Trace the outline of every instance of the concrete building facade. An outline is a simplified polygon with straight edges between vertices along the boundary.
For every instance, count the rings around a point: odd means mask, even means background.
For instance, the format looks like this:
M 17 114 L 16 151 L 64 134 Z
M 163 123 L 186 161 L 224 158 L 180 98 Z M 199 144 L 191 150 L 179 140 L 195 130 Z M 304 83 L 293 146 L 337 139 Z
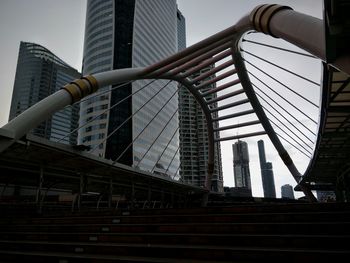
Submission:
M 281 186 L 281 198 L 288 199 L 295 199 L 294 195 L 294 191 L 292 186 L 288 184 L 286 184 Z
M 238 140 L 235 144 L 232 145 L 233 149 L 233 166 L 235 182 L 235 187 L 242 187 L 247 188 L 251 190 L 251 182 L 249 164 L 249 158 L 248 145 L 246 142 Z

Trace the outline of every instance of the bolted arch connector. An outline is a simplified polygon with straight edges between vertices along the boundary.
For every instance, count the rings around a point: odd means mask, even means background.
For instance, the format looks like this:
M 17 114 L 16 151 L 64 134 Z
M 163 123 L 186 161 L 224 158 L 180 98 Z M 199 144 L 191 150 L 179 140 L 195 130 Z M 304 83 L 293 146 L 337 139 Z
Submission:
M 77 79 L 73 81 L 69 84 L 65 85 L 62 89 L 64 89 L 71 95 L 72 99 L 72 104 L 93 93 L 98 90 L 98 83 L 96 79 L 92 76 L 88 75 L 81 78 L 82 79 Z
M 255 30 L 272 36 L 275 37 L 272 33 L 270 29 L 270 22 L 273 16 L 278 12 L 282 10 L 293 10 L 292 8 L 288 6 L 284 6 L 276 4 L 263 4 L 265 5 L 260 5 L 258 6 L 250 13 L 249 18 Z

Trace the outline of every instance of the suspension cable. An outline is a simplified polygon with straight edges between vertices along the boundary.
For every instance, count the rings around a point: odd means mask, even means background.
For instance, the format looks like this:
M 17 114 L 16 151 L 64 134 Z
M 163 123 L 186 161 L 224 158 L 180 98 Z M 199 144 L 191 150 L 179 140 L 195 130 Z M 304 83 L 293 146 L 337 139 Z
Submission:
M 177 154 L 180 148 L 180 144 L 177 149 L 170 162 L 165 172 L 166 175 L 172 163 L 175 158 L 175 157 Z
M 286 125 L 275 116 L 270 112 L 272 111 L 269 111 L 266 107 L 262 106 L 264 110 L 265 110 L 272 116 L 284 127 L 294 135 L 301 141 L 311 150 L 312 150 L 312 147 L 310 146 L 301 138 L 293 131 Z M 301 144 L 298 144 L 302 147 L 306 150 L 308 150 L 301 145 Z M 270 118 L 269 120 L 276 125 Z M 283 130 L 280 127 L 278 128 L 281 130 Z M 262 98 L 259 96 L 258 94 L 259 98 Z
M 263 46 L 275 49 L 292 53 L 308 57 L 318 59 L 318 58 L 312 55 L 300 52 L 299 52 L 292 50 L 279 47 L 270 45 L 263 43 L 256 42 L 251 40 L 243 39 L 242 42 L 246 42 Z
M 133 144 L 139 137 L 144 131 L 152 122 L 165 107 L 166 106 L 167 106 L 171 99 L 177 94 L 178 90 L 178 87 L 172 95 L 163 105 L 159 110 L 148 123 L 135 138 L 124 150 L 116 159 L 112 164 L 113 166 L 125 153 Z M 173 80 L 171 80 L 165 85 L 167 86 Z M 136 114 L 136 112 L 131 116 L 131 117 Z M 114 130 L 113 132 L 115 132 Z
M 84 102 L 94 98 L 102 95 L 113 91 L 125 86 L 134 82 L 136 81 L 134 79 L 133 81 L 129 81 L 116 86 L 106 90 L 98 92 L 99 93 L 95 93 L 92 95 L 88 96 L 85 98 L 79 101 L 74 102 L 74 103 L 67 106 L 65 108 L 74 106 L 75 105 L 80 104 Z
M 304 155 L 310 159 L 311 159 L 311 156 L 307 154 L 292 143 L 287 139 L 278 133 L 275 134 L 277 135 L 282 139 L 285 141 L 294 148 Z
M 163 150 L 157 161 L 154 166 L 153 165 L 152 171 L 153 173 L 154 168 L 155 170 L 156 165 L 161 159 L 166 150 L 170 144 L 170 143 L 173 139 L 179 129 L 179 127 L 177 127 L 177 128 L 174 132 L 171 138 L 168 142 L 166 146 Z
M 148 153 L 155 143 L 159 138 L 164 131 L 165 129 L 173 118 L 178 111 L 178 109 L 174 111 L 174 112 L 167 122 L 162 129 L 158 135 L 153 141 L 149 148 L 147 150 L 143 155 L 142 157 L 135 166 L 137 166 L 141 163 L 144 158 Z
M 179 163 L 179 165 L 176 171 L 173 176 L 172 180 L 175 180 L 175 178 L 181 166 L 181 163 Z
M 311 83 L 317 86 L 320 86 L 319 83 L 317 83 L 296 73 L 293 72 L 274 63 L 260 57 L 250 52 L 246 51 L 242 49 L 240 50 L 258 59 L 263 61 L 280 69 L 293 75 Z
M 278 125 L 271 119 L 268 120 L 273 124 L 282 132 L 288 137 L 301 147 L 308 153 L 312 155 L 312 153 L 297 141 L 293 138 Z M 283 123 L 276 118 L 277 121 L 283 125 Z M 268 112 L 269 112 L 264 106 L 263 108 Z
M 311 117 L 307 115 L 302 111 L 299 109 L 288 100 L 275 91 L 271 88 L 264 82 L 257 77 L 252 73 L 250 71 L 246 71 L 251 75 L 266 87 L 275 94 L 283 100 L 300 113 L 304 116 L 310 120 L 315 124 L 317 124 L 317 122 L 311 118 Z M 284 108 L 281 105 L 276 102 L 275 102 L 279 107 Z M 305 128 L 309 130 L 311 132 L 316 136 L 316 134 L 315 134 L 305 126 Z
M 97 147 L 105 142 L 117 131 L 126 123 L 137 113 L 150 101 L 155 97 L 167 86 L 172 82 L 172 80 L 168 82 L 161 88 L 151 97 L 137 110 L 130 116 L 126 119 L 115 129 L 101 142 L 94 147 L 90 152 L 93 152 Z M 154 79 L 153 83 L 155 81 Z M 113 162 L 112 166 L 114 164 Z
M 315 143 L 309 138 L 297 127 L 289 120 L 279 111 L 265 99 L 261 96 L 262 95 L 257 94 L 259 97 L 260 98 L 273 109 L 285 120 L 291 125 L 298 131 L 309 141 L 312 143 Z M 266 94 L 260 89 L 255 85 L 253 83 L 251 84 L 266 96 Z M 308 143 L 304 142 L 301 138 L 298 139 L 302 140 L 306 145 Z M 288 113 L 286 110 L 284 111 Z M 270 99 L 273 101 L 271 98 Z M 301 123 L 300 121 L 299 124 Z M 298 137 L 296 134 L 295 135 Z
M 123 102 L 127 99 L 139 92 L 157 80 L 152 80 L 152 81 L 148 83 L 138 90 L 132 93 L 126 97 L 119 101 L 115 104 L 108 108 L 106 110 L 92 118 L 92 119 L 79 126 L 64 137 L 62 138 L 58 141 L 56 142 L 60 142 L 61 141 L 73 133 L 77 131 L 85 126 L 90 123 L 97 119 L 102 115 L 114 108 Z M 100 144 L 96 145 L 99 146 Z M 95 149 L 91 150 L 94 151 Z M 120 85 L 119 88 L 121 87 Z
M 89 100 L 98 96 L 100 96 L 106 93 L 108 93 L 112 91 L 120 88 L 129 84 L 133 83 L 135 81 L 129 81 L 125 83 L 123 83 L 110 89 L 98 92 L 99 93 L 95 93 L 92 95 L 88 96 L 85 98 L 79 101 L 77 101 L 72 104 L 68 105 L 61 110 L 62 111 L 71 108 L 76 105 Z M 68 116 L 68 115 L 66 112 L 65 114 Z
M 266 72 L 262 70 L 256 66 L 252 63 L 245 59 L 243 60 L 253 67 L 259 71 L 272 79 L 278 83 L 282 86 L 289 90 L 289 91 L 293 93 L 304 100 L 312 105 L 317 108 L 319 108 L 320 107 L 313 102 L 297 92 L 292 89 L 283 83 Z
M 89 100 L 93 98 L 110 92 L 118 89 L 122 87 L 132 83 L 136 81 L 135 80 L 133 81 L 129 81 L 116 86 L 111 88 L 111 89 L 106 90 L 98 92 L 91 96 L 91 95 L 82 100 L 78 101 L 71 105 L 68 106 L 71 106 L 77 103 L 81 103 Z
M 293 144 L 288 140 L 280 134 L 277 132 L 276 131 L 276 135 L 280 136 L 282 138 L 286 141 L 292 146 L 302 153 L 306 156 L 310 158 L 311 158 L 312 153 L 301 146 L 304 150 L 304 151 Z M 277 126 L 276 127 L 278 128 L 288 137 L 293 141 L 295 142 L 291 137 Z M 271 121 L 275 126 L 276 124 Z M 301 145 L 296 142 L 298 146 L 299 144 L 299 146 Z

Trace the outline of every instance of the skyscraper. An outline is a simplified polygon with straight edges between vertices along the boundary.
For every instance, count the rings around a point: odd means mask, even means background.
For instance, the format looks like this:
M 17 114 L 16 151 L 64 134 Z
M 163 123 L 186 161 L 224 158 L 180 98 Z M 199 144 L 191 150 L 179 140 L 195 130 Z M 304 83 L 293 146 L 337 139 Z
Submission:
M 177 31 L 178 47 L 178 51 L 180 51 L 186 48 L 186 20 L 179 9 L 177 9 Z
M 19 52 L 10 112 L 9 121 L 31 106 L 60 89 L 65 85 L 73 80 L 82 77 L 78 71 L 71 67 L 43 46 L 33 43 L 25 42 L 21 42 Z M 78 106 L 75 105 L 55 113 L 48 119 L 40 124 L 30 132 L 33 134 L 51 140 L 67 144 L 76 144 L 77 135 L 74 131 L 78 124 L 79 110 Z
M 250 178 L 249 159 L 248 145 L 246 142 L 238 140 L 235 144 L 232 145 L 233 149 L 233 163 L 234 173 L 235 183 L 235 187 L 243 187 L 251 190 L 251 180 Z
M 156 81 L 146 89 L 136 94 L 133 94 L 149 82 L 148 80 L 131 82 L 122 88 L 110 90 L 115 87 L 107 86 L 100 89 L 109 92 L 81 103 L 80 118 L 80 125 L 86 124 L 79 134 L 79 142 L 91 147 L 93 153 L 129 165 L 137 166 L 145 170 L 152 171 L 157 166 L 166 167 L 169 173 L 177 173 L 179 165 L 179 137 L 177 132 L 163 154 L 162 153 L 169 140 L 178 127 L 178 116 L 176 112 L 178 108 L 177 83 L 171 83 L 157 96 L 140 111 L 138 109 L 168 82 L 164 81 Z M 83 73 L 88 74 L 115 69 L 134 67 L 144 67 L 160 60 L 176 52 L 177 48 L 177 15 L 176 0 L 150 0 L 146 1 L 138 0 L 87 0 L 87 11 L 84 46 Z M 158 135 L 157 131 L 175 114 L 172 121 L 149 151 L 146 152 Z M 175 94 L 159 115 L 151 123 L 148 128 L 144 130 L 153 117 L 162 107 L 165 101 L 174 94 Z M 108 111 L 113 105 L 125 98 L 122 103 Z M 118 131 L 114 132 L 118 126 L 122 126 Z M 133 115 L 130 121 L 128 118 Z
M 201 186 L 205 186 L 205 179 L 207 175 L 208 147 L 208 137 L 207 122 L 201 107 L 200 106 L 186 88 L 182 87 L 181 86 L 179 94 L 179 106 L 180 128 L 180 151 L 181 165 L 180 174 L 183 181 L 194 185 Z M 215 143 L 215 162 L 212 183 L 212 190 L 214 191 L 223 192 L 223 182 L 221 160 L 221 154 L 220 143 Z M 215 85 L 210 85 L 201 91 L 205 92 L 216 87 Z M 205 96 L 208 101 L 216 97 L 215 93 Z M 208 67 L 202 70 L 201 74 L 212 69 Z M 213 113 L 213 118 L 217 117 L 217 113 Z M 218 132 L 214 135 L 219 138 Z M 197 75 L 190 76 L 195 78 Z M 205 79 L 202 81 L 206 81 L 209 79 Z
M 263 185 L 264 197 L 271 198 L 276 198 L 276 194 L 275 187 L 273 171 L 272 167 L 272 163 L 268 162 L 266 162 L 266 157 L 265 153 L 264 142 L 263 140 L 259 140 L 258 143 L 259 156 L 261 172 L 262 180 Z
M 180 147 L 180 158 L 181 162 L 180 171 L 180 176 L 184 182 L 199 186 L 204 186 L 207 173 L 208 149 L 208 134 L 206 126 L 206 120 L 201 108 L 198 104 L 195 99 L 186 88 L 180 85 L 179 90 L 179 115 Z M 215 150 L 215 164 L 212 182 L 212 190 L 214 191 L 223 192 L 223 182 L 221 160 L 221 155 L 220 144 L 217 142 Z M 178 9 L 177 16 L 178 46 L 179 51 L 186 48 L 186 43 L 185 18 Z M 206 99 L 209 100 L 217 96 L 215 93 L 207 96 Z M 209 85 L 206 89 L 206 91 L 215 87 L 215 85 Z M 202 70 L 203 72 L 210 70 L 212 66 L 210 66 Z M 218 131 L 215 137 L 219 137 Z M 194 74 L 192 78 L 197 77 Z
M 281 198 L 290 199 L 295 199 L 294 194 L 293 187 L 291 185 L 287 184 L 281 186 Z

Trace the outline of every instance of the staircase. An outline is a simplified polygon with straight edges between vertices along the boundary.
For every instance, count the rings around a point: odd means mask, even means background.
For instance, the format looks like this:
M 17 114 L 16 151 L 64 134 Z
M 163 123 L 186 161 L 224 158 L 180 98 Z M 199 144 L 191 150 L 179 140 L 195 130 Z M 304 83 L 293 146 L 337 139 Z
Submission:
M 173 209 L 153 209 L 130 211 L 115 211 L 75 213 L 62 214 L 58 216 L 13 216 L 9 215 L 0 217 L 0 262 L 56 262 L 60 263 L 77 262 L 242 262 L 330 262 L 339 262 L 350 257 L 350 205 L 343 203 L 310 204 L 302 203 L 269 204 L 246 203 L 220 207 Z

